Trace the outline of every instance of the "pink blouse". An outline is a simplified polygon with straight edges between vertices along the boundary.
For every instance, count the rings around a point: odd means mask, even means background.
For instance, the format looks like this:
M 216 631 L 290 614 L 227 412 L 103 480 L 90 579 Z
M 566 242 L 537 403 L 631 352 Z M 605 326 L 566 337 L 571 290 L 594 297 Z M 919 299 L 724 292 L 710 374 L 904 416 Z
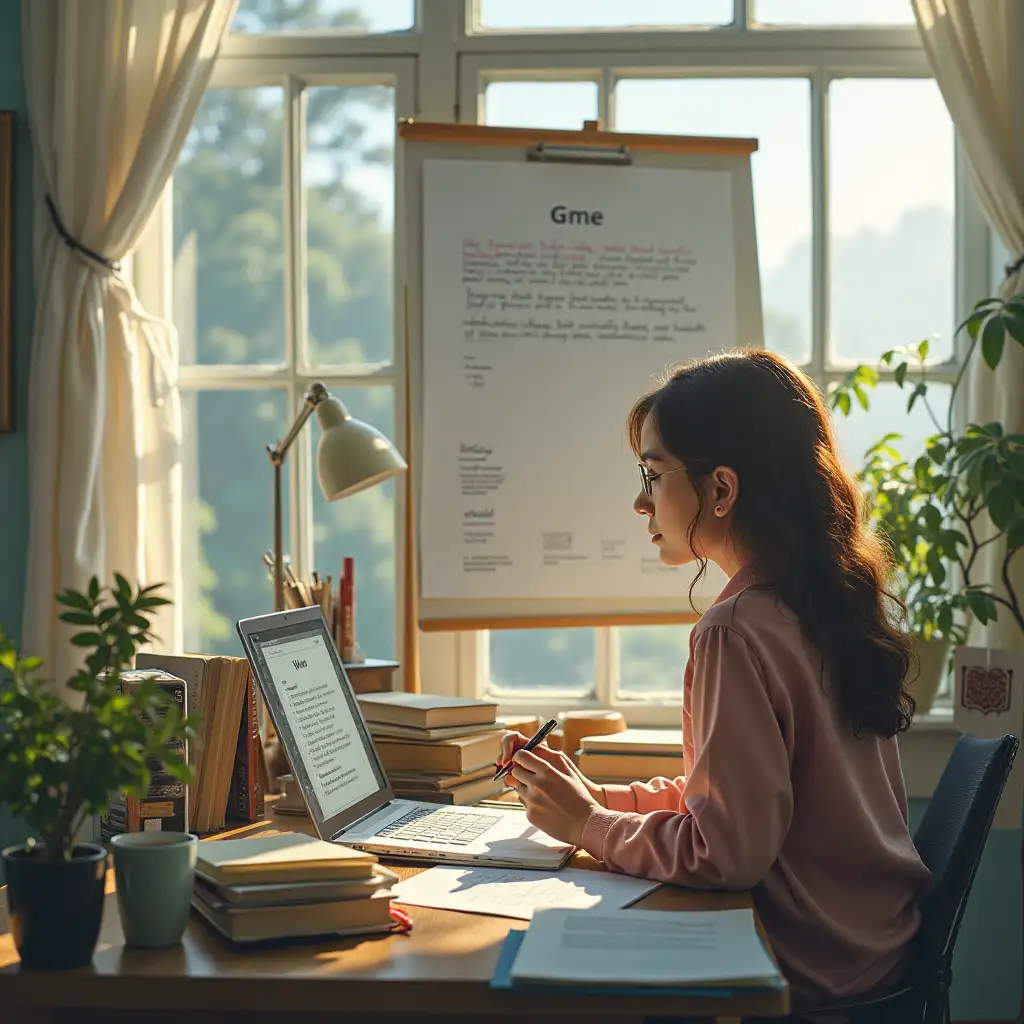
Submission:
M 796 617 L 770 592 L 750 587 L 754 576 L 746 569 L 736 575 L 692 631 L 683 695 L 684 777 L 604 786 L 606 808 L 594 808 L 584 830 L 582 847 L 615 871 L 696 888 L 753 889 L 754 902 L 796 1000 L 862 993 L 896 976 L 905 966 L 907 945 L 920 924 L 919 903 L 930 885 L 930 874 L 918 856 L 907 828 L 907 803 L 896 739 L 853 735 L 830 696 L 828 672 L 822 679 L 820 656 L 805 638 Z

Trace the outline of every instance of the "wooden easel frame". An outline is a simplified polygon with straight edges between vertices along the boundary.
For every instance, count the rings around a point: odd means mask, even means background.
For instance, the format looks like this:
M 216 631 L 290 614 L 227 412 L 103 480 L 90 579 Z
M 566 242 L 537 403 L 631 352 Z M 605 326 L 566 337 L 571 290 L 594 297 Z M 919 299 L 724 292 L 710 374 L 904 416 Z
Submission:
M 628 165 L 636 153 L 749 157 L 759 148 L 757 139 L 622 133 L 602 131 L 597 121 L 586 121 L 580 131 L 497 127 L 457 123 L 421 122 L 405 118 L 398 123 L 399 155 L 402 160 L 404 145 L 428 143 L 487 148 L 504 147 L 522 150 L 524 160 L 550 162 Z M 409 319 L 408 285 L 398 297 L 402 314 L 403 365 L 402 370 L 405 398 L 405 456 L 409 466 L 405 487 L 403 598 L 403 671 L 407 689 L 419 691 L 419 631 L 437 631 L 688 623 L 696 621 L 700 613 L 679 611 L 632 614 L 586 612 L 582 614 L 525 615 L 435 618 L 420 622 L 416 506 L 418 460 L 412 428 L 414 387 Z M 396 217 L 396 245 L 401 226 Z

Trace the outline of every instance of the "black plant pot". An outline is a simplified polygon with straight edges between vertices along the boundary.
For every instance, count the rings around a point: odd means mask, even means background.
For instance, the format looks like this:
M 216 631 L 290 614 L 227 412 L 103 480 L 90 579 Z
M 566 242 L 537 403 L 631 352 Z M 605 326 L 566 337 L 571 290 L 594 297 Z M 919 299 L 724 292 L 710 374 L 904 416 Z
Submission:
M 102 847 L 91 844 L 80 844 L 74 848 L 72 860 L 50 861 L 39 856 L 39 851 L 20 846 L 8 847 L 2 854 L 6 876 L 8 908 L 13 936 L 23 967 L 41 970 L 71 969 L 88 965 L 92 958 L 100 928 L 104 896 L 106 852 Z

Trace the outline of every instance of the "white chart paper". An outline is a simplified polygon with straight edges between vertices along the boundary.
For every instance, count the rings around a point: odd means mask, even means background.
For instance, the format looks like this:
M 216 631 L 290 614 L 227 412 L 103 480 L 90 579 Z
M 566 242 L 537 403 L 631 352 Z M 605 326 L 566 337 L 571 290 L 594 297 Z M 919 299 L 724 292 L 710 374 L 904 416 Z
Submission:
M 670 597 L 686 593 L 691 571 L 664 567 L 632 504 L 640 484 L 625 434 L 625 419 L 633 403 L 669 365 L 736 346 L 736 280 L 730 174 L 725 170 L 661 169 L 428 160 L 423 164 L 423 347 L 424 413 L 420 529 L 423 596 L 430 598 Z
M 657 882 L 607 872 L 578 869 L 563 869 L 555 873 L 539 871 L 478 867 L 436 866 L 408 878 L 392 887 L 395 902 L 411 905 L 530 920 L 536 910 L 554 907 L 584 909 L 599 907 L 611 910 L 627 906 L 658 887 Z

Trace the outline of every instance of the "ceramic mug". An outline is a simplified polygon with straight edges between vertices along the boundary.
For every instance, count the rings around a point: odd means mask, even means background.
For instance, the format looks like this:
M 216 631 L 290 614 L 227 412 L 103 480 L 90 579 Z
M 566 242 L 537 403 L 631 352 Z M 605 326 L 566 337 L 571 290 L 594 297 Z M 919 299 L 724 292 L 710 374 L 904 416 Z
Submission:
M 198 849 L 197 836 L 186 833 L 157 831 L 120 834 L 111 838 L 117 900 L 124 935 L 128 947 L 157 948 L 172 946 L 180 942 L 187 922 L 194 883 Z

